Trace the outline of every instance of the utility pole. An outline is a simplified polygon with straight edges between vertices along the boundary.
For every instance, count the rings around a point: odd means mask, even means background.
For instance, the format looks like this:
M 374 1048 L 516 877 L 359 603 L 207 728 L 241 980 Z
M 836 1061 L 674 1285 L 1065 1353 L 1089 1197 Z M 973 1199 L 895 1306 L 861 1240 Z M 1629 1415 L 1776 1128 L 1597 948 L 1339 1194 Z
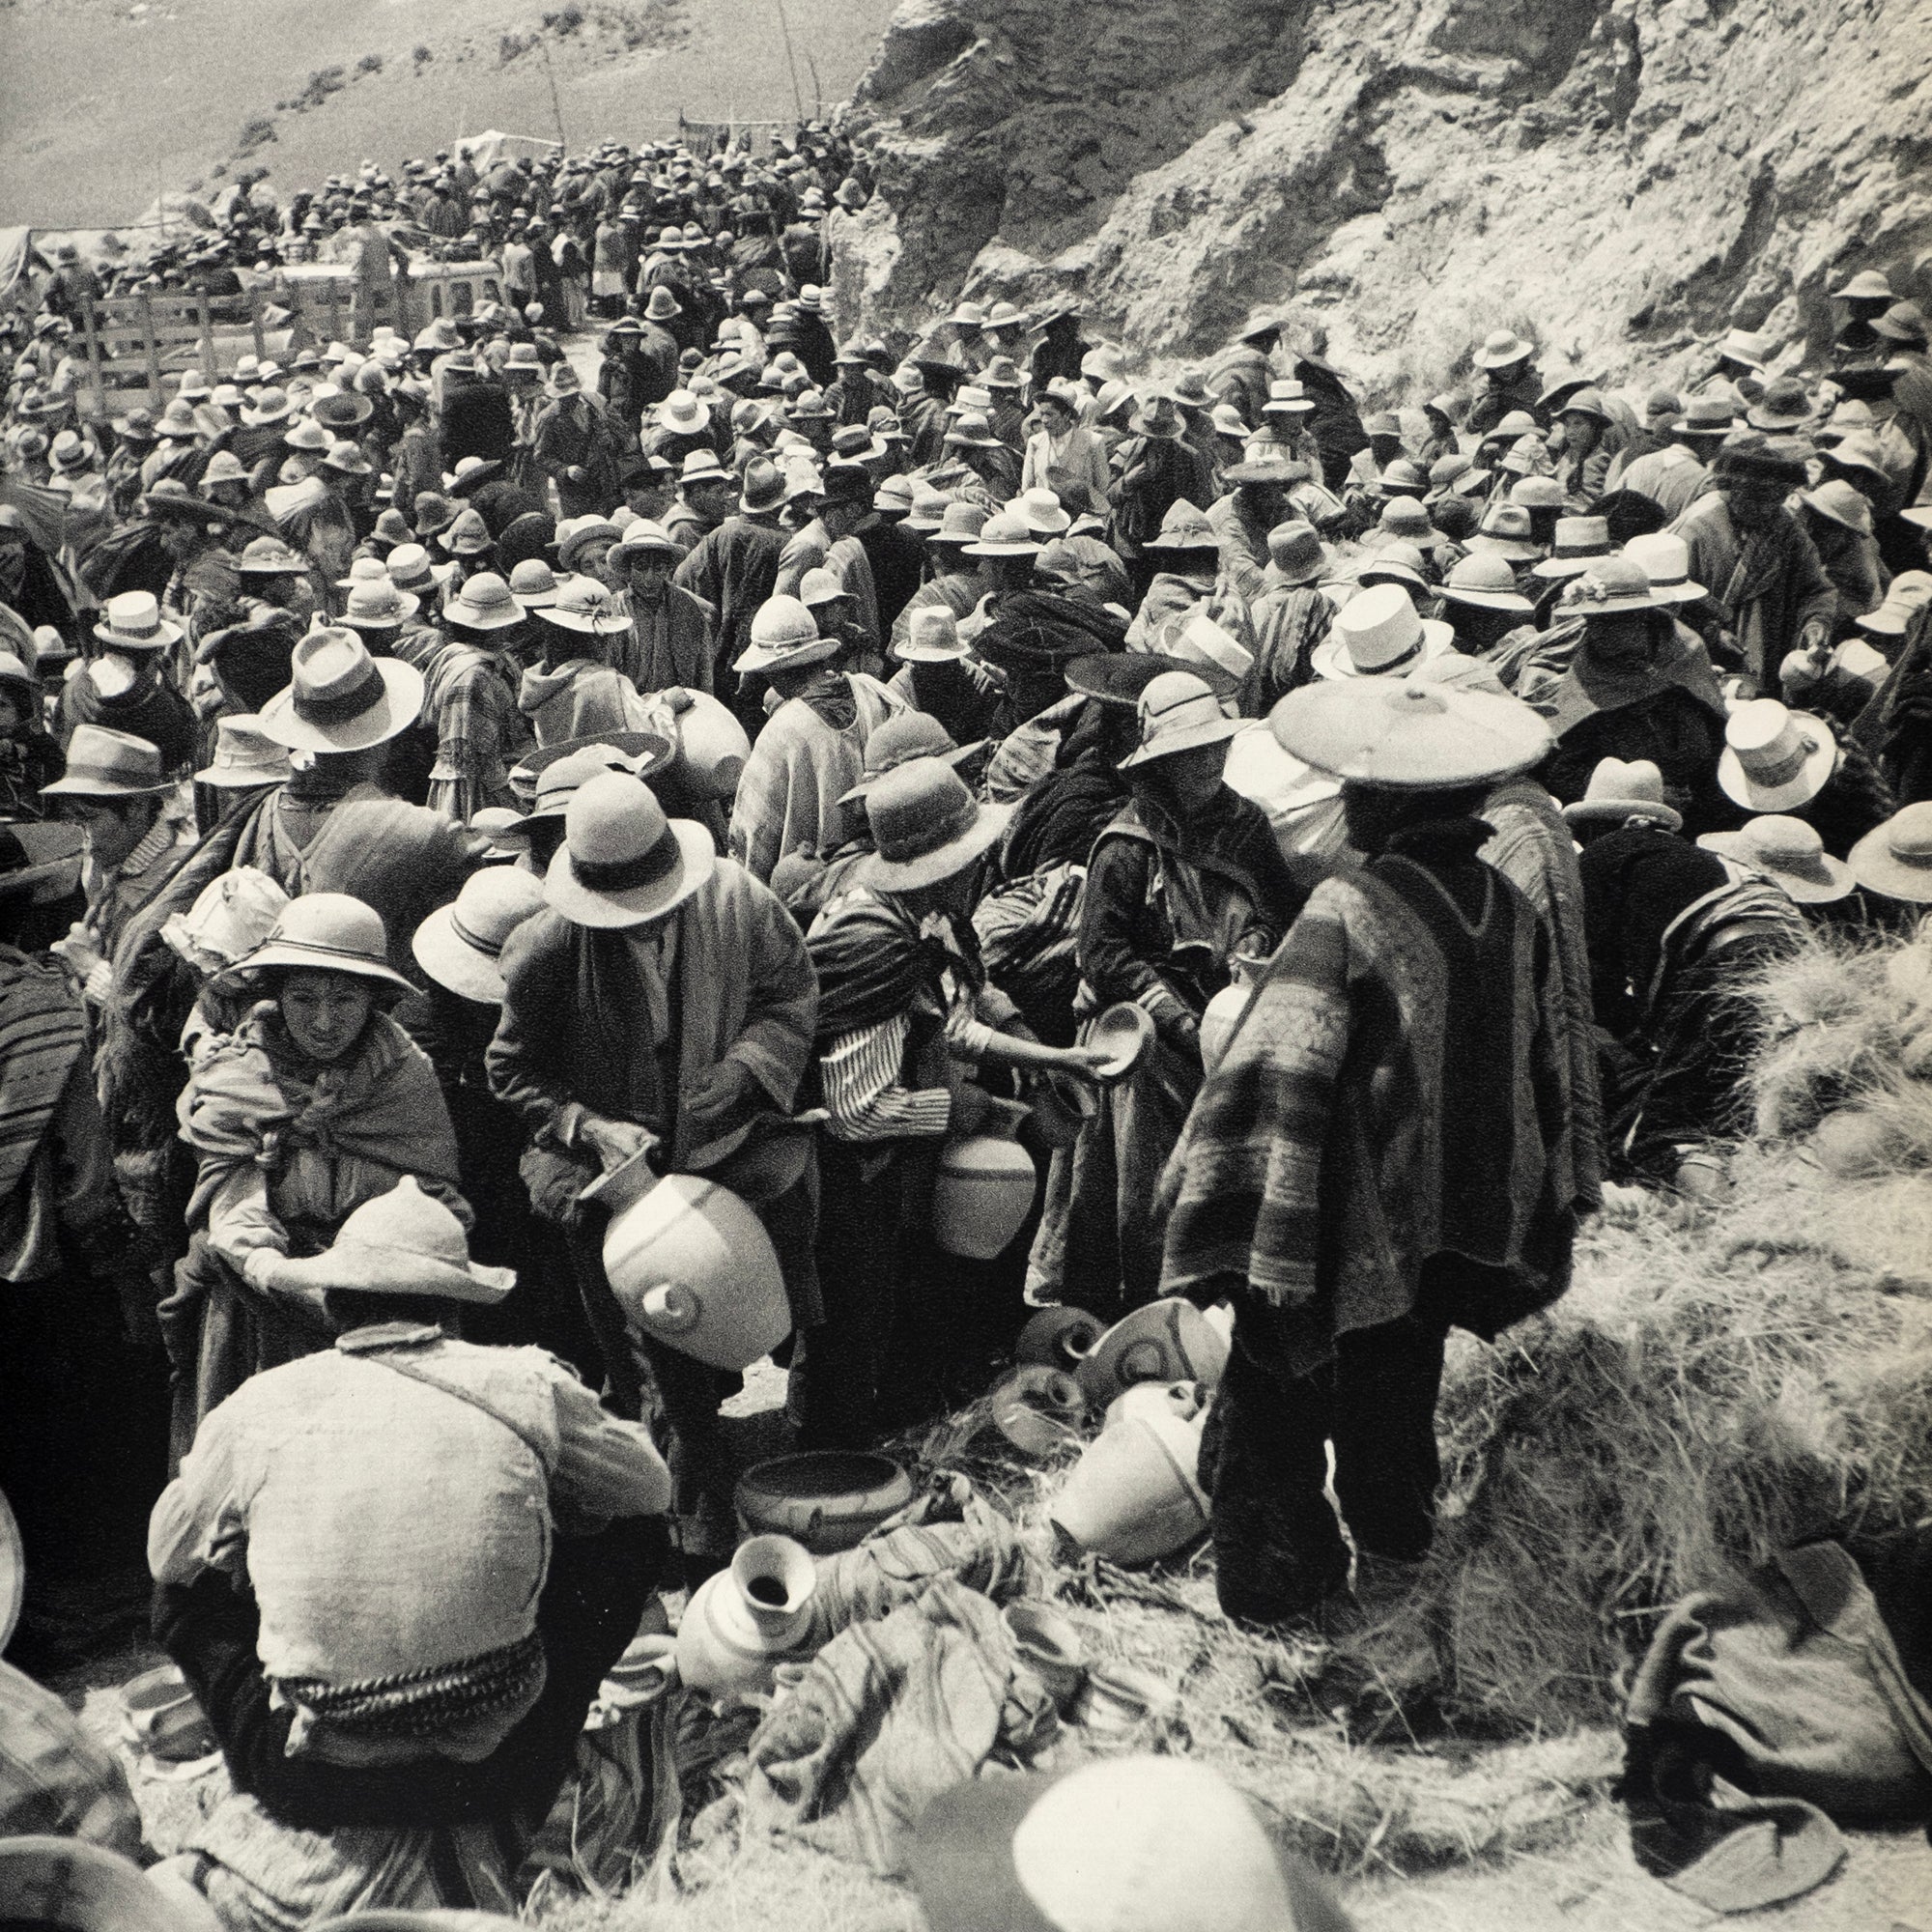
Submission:
M 559 147 L 567 151 L 568 145 L 548 41 L 540 40 L 539 43 L 543 56 L 555 123 L 557 128 Z
M 802 93 L 788 22 L 784 0 L 776 0 L 794 95 L 797 122 L 802 126 L 805 121 Z

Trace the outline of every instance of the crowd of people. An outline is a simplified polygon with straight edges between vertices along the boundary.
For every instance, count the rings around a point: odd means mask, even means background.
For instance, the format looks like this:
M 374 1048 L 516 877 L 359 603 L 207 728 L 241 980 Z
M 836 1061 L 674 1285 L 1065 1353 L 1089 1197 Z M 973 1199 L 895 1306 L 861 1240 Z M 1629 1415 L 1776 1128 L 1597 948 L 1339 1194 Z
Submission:
M 790 1311 L 786 1423 L 801 1448 L 865 1449 L 973 1398 L 1038 1307 L 1116 1319 L 1162 1294 L 1234 1307 L 1234 1343 L 1202 1463 L 1222 1607 L 1253 1624 L 1338 1629 L 1415 1603 L 1436 1506 L 1435 1402 L 1450 1327 L 1491 1336 L 1563 1293 L 1577 1230 L 1611 1182 L 1708 1194 L 1744 1120 L 1745 977 L 1817 926 L 1909 931 L 1932 904 L 1932 376 L 1926 314 L 1870 269 L 1847 282 L 1829 347 L 1727 336 L 1687 387 L 1545 379 L 1532 342 L 1502 330 L 1472 346 L 1462 388 L 1378 410 L 1306 335 L 1264 313 L 1215 360 L 1151 382 L 1070 305 L 959 300 L 916 339 L 836 339 L 827 217 L 864 205 L 863 161 L 812 128 L 773 163 L 615 145 L 473 178 L 446 156 L 291 200 L 243 183 L 190 277 L 339 242 L 367 276 L 366 333 L 178 380 L 157 410 L 90 417 L 71 323 L 92 270 L 62 262 L 16 332 L 0 519 L 0 1364 L 16 1428 L 3 1483 L 27 1535 L 30 1650 L 57 1654 L 74 1520 L 94 1581 L 146 1543 L 163 1634 L 254 1808 L 201 1874 L 225 1924 L 268 1924 L 355 1889 L 403 1837 L 487 1817 L 502 1842 L 412 1868 L 410 1902 L 498 1903 L 516 1820 L 544 1812 L 591 1693 L 655 1590 L 700 1581 L 736 1544 L 724 1372 L 632 1318 L 606 1275 L 604 1179 L 627 1168 L 707 1178 L 750 1206 L 777 1256 Z M 955 1253 L 935 1214 L 945 1151 L 1009 1122 L 1037 1164 L 1036 1208 L 994 1259 Z M 503 298 L 403 335 L 381 302 L 398 218 L 500 257 Z M 1146 1036 L 1123 1066 L 1103 1017 L 1126 1007 Z

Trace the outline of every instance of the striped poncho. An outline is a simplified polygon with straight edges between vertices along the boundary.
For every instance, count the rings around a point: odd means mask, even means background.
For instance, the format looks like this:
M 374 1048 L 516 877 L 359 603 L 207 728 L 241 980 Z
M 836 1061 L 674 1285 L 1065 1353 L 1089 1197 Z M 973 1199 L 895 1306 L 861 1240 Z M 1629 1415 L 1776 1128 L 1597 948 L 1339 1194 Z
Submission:
M 1490 828 L 1469 823 L 1452 860 L 1386 854 L 1363 870 L 1322 881 L 1266 968 L 1218 1067 L 1204 1085 L 1161 1183 L 1167 1218 L 1161 1289 L 1208 1303 L 1227 1295 L 1267 1312 L 1288 1373 L 1302 1374 L 1329 1357 L 1337 1335 L 1399 1320 L 1414 1307 L 1425 1262 L 1454 1253 L 1495 1272 L 1487 1304 L 1448 1310 L 1451 1320 L 1489 1335 L 1561 1293 L 1562 1258 L 1577 1204 L 1561 1061 L 1564 998 L 1546 930 L 1519 891 L 1472 855 Z

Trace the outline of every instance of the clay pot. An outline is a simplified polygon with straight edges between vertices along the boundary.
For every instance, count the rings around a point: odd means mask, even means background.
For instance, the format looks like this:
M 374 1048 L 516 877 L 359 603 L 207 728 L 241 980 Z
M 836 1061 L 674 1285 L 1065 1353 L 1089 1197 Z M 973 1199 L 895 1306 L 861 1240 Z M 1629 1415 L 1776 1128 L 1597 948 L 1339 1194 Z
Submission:
M 1154 1024 L 1147 1009 L 1128 1001 L 1108 1008 L 1095 1020 L 1085 1044 L 1107 1053 L 1110 1057 L 1097 1068 L 1097 1078 L 1111 1085 L 1126 1078 L 1135 1070 L 1154 1038 Z
M 781 1457 L 754 1464 L 740 1480 L 733 1494 L 737 1515 L 749 1533 L 792 1538 L 814 1555 L 831 1555 L 853 1548 L 911 1501 L 915 1489 L 905 1469 L 886 1456 L 864 1452 L 820 1451 Z
M 1214 1322 L 1183 1298 L 1162 1297 L 1132 1312 L 1106 1332 L 1074 1371 L 1092 1410 L 1103 1412 L 1125 1388 L 1138 1381 L 1199 1381 L 1211 1387 L 1219 1382 L 1229 1353 L 1228 1339 Z
M 1002 1617 L 1013 1638 L 1019 1661 L 1035 1671 L 1064 1715 L 1079 1693 L 1088 1674 L 1086 1648 L 1081 1632 L 1073 1620 L 1053 1606 L 1030 1598 L 1008 1605 Z
M 1206 1007 L 1199 1027 L 1199 1044 L 1205 1072 L 1209 1075 L 1216 1069 L 1246 1008 L 1252 992 L 1251 970 L 1246 961 L 1235 961 L 1230 964 L 1234 975 L 1230 984 L 1212 996 Z
M 1103 1428 L 1112 1428 L 1138 1418 L 1169 1416 L 1184 1423 L 1193 1423 L 1207 1406 L 1208 1394 L 1202 1383 L 1186 1381 L 1163 1382 L 1138 1382 L 1124 1391 L 1107 1407 Z
M 810 1656 L 809 1641 L 816 1574 L 810 1551 L 786 1536 L 755 1536 L 741 1546 L 728 1569 L 715 1573 L 692 1597 L 677 1634 L 674 1658 L 681 1682 L 712 1699 L 773 1689 L 778 1664 Z
M 668 1634 L 653 1633 L 638 1635 L 608 1672 L 600 1687 L 599 1701 L 623 1709 L 639 1708 L 659 1698 L 679 1681 L 675 1662 L 675 1639 Z
M 1044 1457 L 1078 1443 L 1080 1428 L 1086 1417 L 1086 1403 L 1076 1380 L 1064 1371 L 1034 1364 L 1023 1364 L 999 1383 L 986 1399 L 994 1425 L 1008 1441 L 1028 1456 Z
M 1079 1548 L 1125 1567 L 1151 1562 L 1184 1548 L 1208 1525 L 1210 1505 L 1196 1477 L 1201 1438 L 1199 1427 L 1171 1416 L 1141 1415 L 1106 1430 L 1088 1447 L 1051 1506 L 1048 1519 Z
M 678 752 L 674 771 L 695 796 L 725 802 L 733 797 L 750 752 L 750 739 L 738 720 L 723 702 L 708 694 L 693 691 L 691 707 L 677 716 Z
M 1035 1364 L 1071 1372 L 1101 1337 L 1105 1324 L 1086 1310 L 1065 1306 L 1043 1308 L 1027 1321 L 1015 1343 L 1015 1360 L 1022 1364 Z
M 933 1200 L 933 1224 L 936 1242 L 946 1252 L 974 1260 L 991 1260 L 1001 1254 L 1017 1234 L 1032 1208 L 1037 1174 L 1033 1157 L 1010 1137 L 1030 1110 L 1015 1103 L 996 1103 L 1000 1111 L 983 1133 L 947 1143 L 940 1151 Z
M 584 1190 L 583 1200 L 602 1199 L 612 1209 L 602 1251 L 607 1277 L 628 1319 L 639 1331 L 715 1367 L 739 1371 L 768 1353 L 791 1332 L 790 1309 L 776 1253 L 755 1212 L 737 1195 L 701 1176 L 657 1176 L 639 1154 Z

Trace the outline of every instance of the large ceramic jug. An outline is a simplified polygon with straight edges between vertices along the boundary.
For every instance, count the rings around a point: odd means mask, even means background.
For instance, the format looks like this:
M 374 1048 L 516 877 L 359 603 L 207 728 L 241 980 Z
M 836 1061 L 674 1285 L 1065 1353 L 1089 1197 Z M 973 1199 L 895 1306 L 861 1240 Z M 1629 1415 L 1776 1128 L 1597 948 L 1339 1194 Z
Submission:
M 1253 988 L 1254 964 L 1242 958 L 1231 961 L 1232 979 L 1230 984 L 1214 994 L 1208 1004 L 1199 1026 L 1199 1043 L 1205 1073 L 1214 1073 L 1248 1002 Z
M 1033 1203 L 1037 1173 L 1033 1157 L 1011 1137 L 1029 1110 L 1019 1103 L 996 1101 L 985 1132 L 947 1143 L 940 1151 L 933 1202 L 934 1231 L 938 1245 L 949 1254 L 987 1261 L 1000 1255 L 1024 1224 Z
M 602 1200 L 611 1210 L 602 1253 L 607 1276 L 628 1319 L 640 1332 L 718 1368 L 740 1371 L 777 1347 L 791 1330 L 790 1311 L 776 1253 L 757 1215 L 738 1195 L 699 1176 L 657 1176 L 639 1153 L 584 1190 L 583 1200 Z
M 746 1691 L 772 1690 L 778 1664 L 810 1655 L 811 1603 L 817 1575 L 810 1552 L 787 1537 L 770 1535 L 752 1538 L 740 1547 L 729 1568 L 712 1575 L 692 1597 L 679 1627 L 674 1656 L 680 1681 L 712 1699 Z
M 1101 1337 L 1107 1325 L 1087 1310 L 1056 1304 L 1042 1309 L 1028 1320 L 1014 1346 L 1015 1362 L 1039 1365 L 1072 1373 Z
M 678 754 L 676 771 L 696 797 L 724 801 L 732 799 L 751 748 L 749 738 L 741 723 L 724 703 L 707 693 L 692 691 L 690 707 L 677 715 Z
M 1173 1414 L 1142 1413 L 1106 1429 L 1089 1445 L 1050 1507 L 1049 1518 L 1077 1547 L 1125 1566 L 1151 1562 L 1182 1548 L 1208 1525 L 1210 1505 L 1197 1478 L 1202 1420 L 1187 1422 Z
M 1103 1412 L 1123 1389 L 1138 1381 L 1218 1383 L 1226 1363 L 1230 1345 L 1221 1327 L 1181 1297 L 1167 1296 L 1138 1308 L 1107 1331 L 1073 1370 L 1093 1411 Z

